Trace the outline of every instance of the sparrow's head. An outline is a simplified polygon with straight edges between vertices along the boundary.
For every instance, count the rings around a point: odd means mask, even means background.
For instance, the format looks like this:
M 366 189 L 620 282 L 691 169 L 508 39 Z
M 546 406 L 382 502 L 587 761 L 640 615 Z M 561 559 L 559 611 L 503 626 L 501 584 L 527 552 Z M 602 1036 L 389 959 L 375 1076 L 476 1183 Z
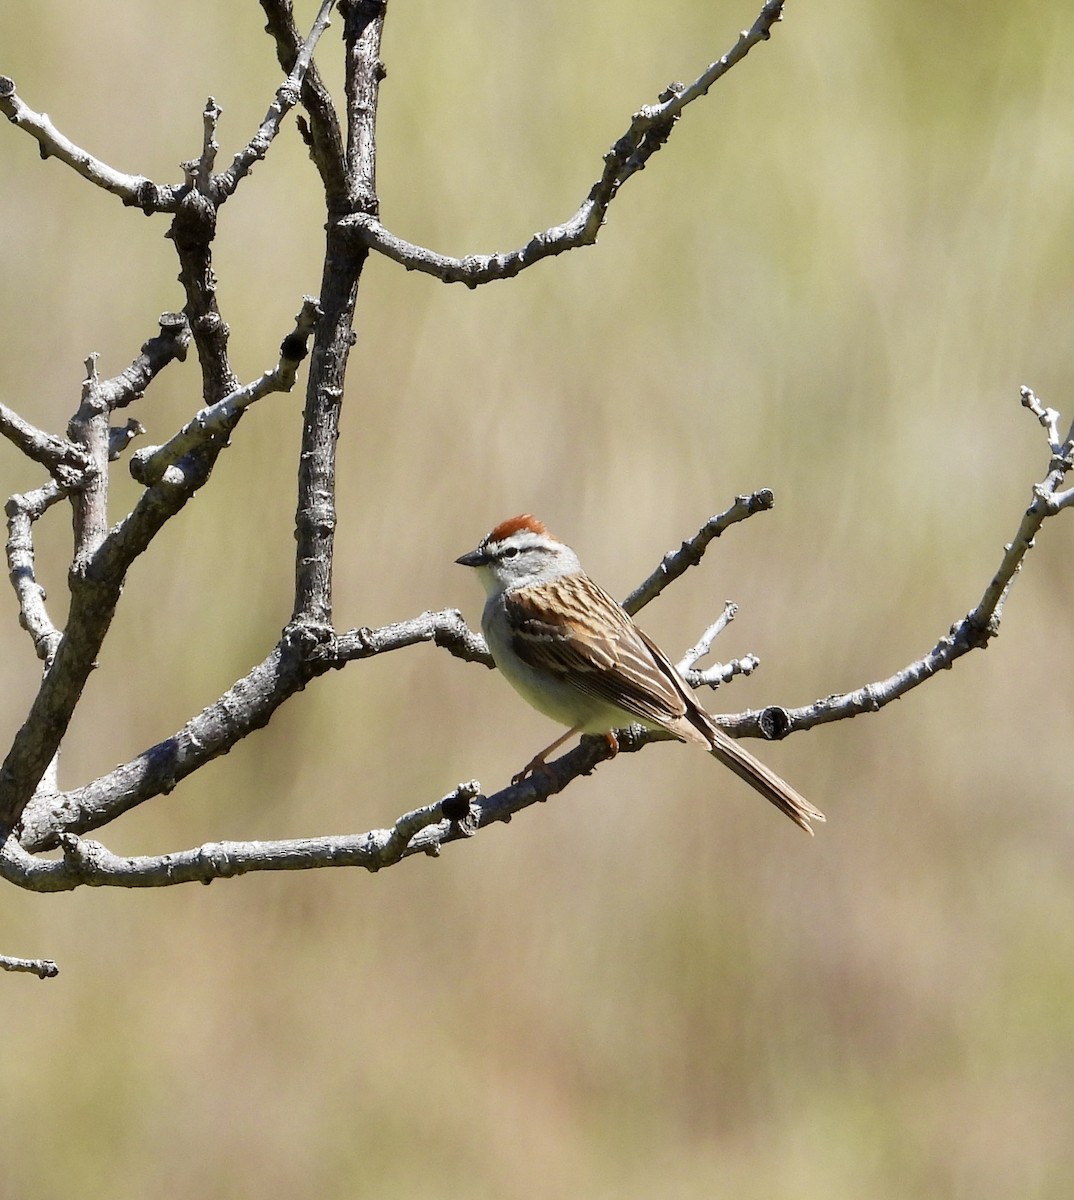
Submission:
M 554 537 L 539 520 L 527 513 L 505 521 L 495 527 L 476 548 L 455 561 L 461 565 L 476 568 L 487 593 L 493 595 L 504 590 L 532 586 L 563 575 L 581 573 L 582 569 L 574 551 Z

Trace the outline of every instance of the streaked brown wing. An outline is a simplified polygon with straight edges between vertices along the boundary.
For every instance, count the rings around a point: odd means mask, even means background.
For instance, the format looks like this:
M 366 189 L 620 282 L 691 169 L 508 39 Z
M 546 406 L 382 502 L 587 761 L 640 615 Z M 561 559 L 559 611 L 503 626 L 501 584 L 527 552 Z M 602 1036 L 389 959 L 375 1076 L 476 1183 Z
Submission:
M 509 590 L 503 600 L 516 630 L 513 642 L 517 655 L 530 666 L 560 675 L 587 694 L 622 709 L 641 720 L 663 723 L 684 715 L 688 706 L 669 663 L 636 627 L 620 605 L 586 576 L 569 576 L 534 587 Z M 552 605 L 557 609 L 554 618 L 549 611 Z M 592 615 L 600 616 L 595 627 Z

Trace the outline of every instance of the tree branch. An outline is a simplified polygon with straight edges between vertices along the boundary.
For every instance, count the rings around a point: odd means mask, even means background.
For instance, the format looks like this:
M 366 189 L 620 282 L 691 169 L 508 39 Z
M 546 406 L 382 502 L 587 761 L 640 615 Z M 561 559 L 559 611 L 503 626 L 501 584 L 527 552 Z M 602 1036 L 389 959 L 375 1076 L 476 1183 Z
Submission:
M 279 361 L 275 367 L 267 371 L 257 380 L 238 388 L 215 404 L 201 410 L 164 445 L 142 449 L 131 458 L 131 475 L 146 486 L 159 482 L 169 468 L 176 468 L 183 460 L 205 448 L 209 442 L 223 438 L 233 429 L 243 411 L 252 404 L 270 394 L 290 391 L 295 384 L 298 367 L 306 355 L 308 342 L 322 314 L 315 298 L 305 297 L 300 312 L 296 316 L 296 328 L 281 344 Z
M 1058 412 L 1043 409 L 1029 388 L 1021 388 L 1022 404 L 1036 415 L 1046 430 L 1051 459 L 1046 477 L 1032 488 L 1032 501 L 1023 516 L 1013 540 L 1006 546 L 1003 559 L 978 604 L 924 655 L 886 679 L 866 685 L 849 693 L 830 696 L 801 708 L 778 710 L 779 736 L 867 713 L 875 712 L 952 665 L 970 650 L 985 648 L 998 632 L 1007 595 L 1045 520 L 1068 506 L 1065 495 L 1057 490 L 1068 472 L 1074 468 L 1074 423 L 1062 444 L 1058 440 Z M 765 721 L 772 721 L 772 709 L 749 713 L 719 719 L 729 733 L 750 735 L 763 730 Z
M 313 52 L 322 35 L 329 26 L 331 11 L 336 0 L 322 0 L 321 6 L 308 37 L 298 46 L 286 80 L 279 88 L 263 122 L 248 144 L 236 155 L 228 169 L 214 177 L 215 194 L 220 204 L 234 192 L 239 183 L 249 172 L 255 163 L 265 158 L 269 147 L 279 131 L 284 117 L 299 100 L 307 74 L 311 68 Z
M 59 974 L 59 966 L 51 960 L 43 959 L 23 959 L 0 955 L 0 969 L 11 972 L 23 972 L 35 974 L 41 979 L 53 978 Z
M 176 211 L 184 190 L 182 186 L 157 185 L 144 176 L 127 174 L 116 170 L 67 139 L 52 123 L 46 114 L 35 112 L 26 105 L 17 94 L 14 80 L 0 75 L 0 110 L 13 124 L 27 132 L 38 141 L 42 159 L 56 157 L 92 184 L 119 197 L 125 205 L 142 209 L 145 214 Z
M 66 629 L 58 640 L 43 610 L 43 594 L 34 580 L 29 524 L 34 517 L 15 508 L 14 544 L 9 536 L 9 564 L 14 554 L 17 562 L 11 569 L 25 619 L 33 620 L 35 644 L 48 650 L 45 674 L 27 720 L 17 734 L 0 771 L 0 829 L 16 824 L 59 747 L 114 615 L 127 570 L 171 517 L 175 515 L 207 480 L 211 466 L 244 408 L 226 404 L 205 418 L 205 428 L 177 435 L 189 453 L 172 462 L 165 447 L 161 460 L 166 464 L 125 519 L 104 536 L 80 547 L 69 575 L 71 602 Z M 247 405 L 259 388 L 291 386 L 316 320 L 316 304 L 307 299 L 296 321 L 296 330 L 283 341 L 279 366 L 242 397 Z M 113 396 L 126 395 L 123 386 L 110 389 Z M 154 464 L 152 450 L 139 462 Z M 170 343 L 175 354 L 181 339 Z
M 18 97 L 14 80 L 0 75 L 0 112 L 38 141 L 42 158 L 56 157 L 92 184 L 119 197 L 125 205 L 139 208 L 145 213 L 177 213 L 191 185 L 190 179 L 180 185 L 159 185 L 145 177 L 118 171 L 67 139 L 53 124 L 46 114 L 34 112 Z M 202 155 L 190 168 L 194 183 L 206 194 L 212 194 L 216 206 L 224 202 L 234 191 L 256 161 L 263 159 L 286 114 L 297 102 L 316 45 L 328 25 L 333 0 L 322 0 L 321 8 L 308 37 L 300 44 L 295 30 L 295 49 L 288 77 L 279 88 L 264 120 L 252 139 L 234 158 L 229 169 L 214 178 L 210 175 L 216 152 L 215 129 L 221 110 L 211 96 L 204 111 L 205 133 Z
M 438 802 L 404 814 L 388 829 L 375 829 L 363 834 L 270 841 L 210 843 L 197 848 L 158 856 L 121 857 L 113 854 L 99 843 L 64 834 L 59 837 L 62 860 L 41 860 L 27 853 L 13 837 L 0 849 L 0 876 L 28 890 L 46 892 L 67 891 L 79 886 L 158 887 L 190 882 L 207 882 L 252 872 L 315 869 L 333 866 L 359 866 L 374 872 L 414 853 L 437 854 L 441 843 L 472 834 L 476 828 L 475 802 L 480 800 L 480 785 L 473 781 L 460 785 Z
M 358 286 L 367 252 L 374 248 L 408 267 L 471 286 L 514 275 L 542 258 L 595 241 L 615 195 L 663 145 L 686 106 L 707 93 L 781 18 L 783 0 L 768 0 L 750 31 L 688 86 L 672 84 L 655 104 L 641 109 L 605 158 L 604 171 L 572 218 L 507 254 L 451 259 L 393 237 L 378 221 L 375 145 L 384 0 L 343 0 L 348 125 L 345 138 L 310 56 L 332 6 L 324 0 L 309 39 L 300 44 L 286 0 L 261 0 L 288 76 L 258 131 L 225 172 L 214 176 L 220 109 L 211 97 L 204 110 L 201 157 L 186 166 L 187 184 L 169 189 L 115 171 L 66 140 L 47 118 L 25 107 L 10 80 L 0 77 L 0 110 L 38 140 L 44 156 L 55 155 L 93 183 L 148 211 L 171 211 L 189 322 L 202 370 L 203 409 L 166 443 L 133 456 L 131 471 L 147 488 L 132 512 L 109 532 L 105 515 L 107 466 L 139 428 L 109 429 L 109 414 L 139 396 L 155 372 L 152 360 L 111 381 L 98 380 L 94 362 L 67 442 L 37 429 L 0 407 L 0 431 L 54 475 L 52 483 L 9 501 L 8 564 L 23 620 L 47 669 L 38 696 L 0 772 L 0 873 L 20 887 L 47 892 L 90 886 L 155 887 L 261 871 L 350 866 L 376 871 L 417 853 L 437 854 L 441 846 L 553 796 L 614 753 L 603 738 L 588 738 L 532 777 L 486 797 L 472 780 L 437 801 L 403 813 L 389 828 L 335 837 L 214 843 L 172 854 L 124 858 L 79 835 L 162 793 L 266 723 L 285 700 L 327 670 L 425 641 L 462 659 L 492 665 L 485 642 L 453 610 L 423 613 L 408 621 L 336 634 L 332 626 L 331 568 L 335 519 L 335 445 Z M 269 656 L 173 736 L 83 788 L 60 793 L 52 773 L 56 752 L 113 615 L 127 568 L 204 482 L 246 407 L 271 391 L 289 389 L 310 336 L 314 337 L 299 474 L 294 619 Z M 228 361 L 228 327 L 219 312 L 210 251 L 219 207 L 266 151 L 299 91 L 310 113 L 309 143 L 327 189 L 328 233 L 319 325 L 315 303 L 308 299 L 273 371 L 241 388 Z M 773 737 L 880 708 L 997 635 L 1005 599 L 1044 519 L 1074 504 L 1074 489 L 1058 490 L 1074 463 L 1074 430 L 1060 443 L 1059 416 L 1024 388 L 1021 400 L 1047 431 L 1050 467 L 979 604 L 924 656 L 888 679 L 799 709 L 769 708 L 717 719 L 731 734 Z M 35 574 L 32 525 L 53 503 L 73 492 L 79 505 L 68 626 L 62 636 L 51 624 Z M 772 507 L 772 493 L 764 490 L 738 499 L 674 552 L 624 602 L 634 614 L 701 559 L 709 544 L 732 524 Z M 735 612 L 730 604 L 685 656 L 682 665 L 694 685 L 714 685 L 757 667 L 752 655 L 703 671 L 695 668 Z M 617 732 L 619 752 L 629 754 L 669 735 L 629 728 Z M 0 958 L 0 967 L 41 972 L 46 961 Z M 43 860 L 33 853 L 56 847 L 63 857 Z
M 507 252 L 454 258 L 408 242 L 387 231 L 374 213 L 360 212 L 342 223 L 359 241 L 408 269 L 434 276 L 445 283 L 462 282 L 469 288 L 512 277 L 543 259 L 595 243 L 610 206 L 625 181 L 642 169 L 668 139 L 685 107 L 708 93 L 714 84 L 743 59 L 754 46 L 770 37 L 773 25 L 782 19 L 784 0 L 767 0 L 750 30 L 743 31 L 733 47 L 698 76 L 691 84 L 672 83 L 660 96 L 657 104 L 647 105 L 634 114 L 629 128 L 605 156 L 603 173 L 575 214 L 562 224 L 537 233 L 523 247 Z
M 69 440 L 38 429 L 5 405 L 0 404 L 0 432 L 27 457 L 45 467 L 61 487 L 67 488 L 79 483 L 92 468 L 90 459 L 83 449 Z
M 310 117 L 310 126 L 300 120 L 299 128 L 310 149 L 311 156 L 321 176 L 329 211 L 342 211 L 345 207 L 347 191 L 346 172 L 346 158 L 338 118 L 330 95 L 321 78 L 316 64 L 311 62 L 302 82 L 301 99 Z M 260 0 L 267 19 L 266 30 L 275 40 L 278 60 L 285 71 L 292 73 L 301 49 L 300 35 L 294 22 L 290 0 Z
M 24 814 L 21 844 L 9 841 L 6 874 L 22 886 L 45 891 L 79 885 L 154 886 L 253 871 L 349 865 L 374 870 L 417 852 L 436 853 L 440 846 L 547 799 L 613 754 L 603 738 L 588 738 L 533 777 L 484 797 L 477 782 L 463 785 L 445 799 L 402 815 L 391 829 L 341 837 L 265 843 L 226 843 L 157 858 L 117 859 L 95 843 L 81 843 L 72 834 L 104 825 L 137 803 L 163 791 L 264 723 L 283 700 L 314 676 L 356 660 L 430 641 L 463 659 L 492 665 L 482 638 L 468 629 L 457 611 L 445 609 L 375 630 L 360 629 L 318 642 L 307 628 L 294 630 L 302 651 L 288 659 L 286 638 L 269 659 L 172 738 L 87 787 L 51 797 L 37 796 Z M 795 731 L 879 709 L 974 648 L 982 647 L 997 633 L 1002 601 L 1041 523 L 1057 509 L 1048 500 L 1074 462 L 1074 427 L 1065 444 L 1056 447 L 1048 477 L 1034 488 L 1034 500 L 981 604 L 927 655 L 886 680 L 794 710 L 778 706 L 715 718 L 731 735 L 779 739 Z M 750 507 L 741 496 L 734 506 L 711 520 L 649 579 L 667 581 L 683 573 L 721 529 L 749 514 Z M 632 727 L 616 732 L 620 753 L 632 753 L 669 736 Z M 731 604 L 683 659 L 683 667 L 699 660 L 734 614 Z M 65 846 L 65 864 L 43 863 L 26 852 Z M 750 656 L 719 669 L 722 679 L 753 670 L 757 660 Z M 713 683 L 706 672 L 692 672 L 700 683 Z M 463 813 L 458 798 L 469 797 Z
M 51 507 L 65 497 L 66 491 L 54 480 L 32 492 L 12 495 L 5 505 L 8 527 L 6 551 L 10 580 L 18 599 L 20 624 L 30 635 L 37 655 L 48 667 L 62 637 L 47 613 L 45 589 L 36 578 L 35 556 L 31 526 Z
M 378 59 L 385 9 L 377 0 L 353 0 L 346 6 L 344 35 L 349 100 L 345 182 L 340 191 L 328 191 L 329 214 L 326 256 L 320 296 L 324 315 L 315 340 L 308 383 L 300 459 L 296 530 L 297 541 L 293 622 L 330 628 L 332 620 L 332 559 L 336 521 L 335 484 L 336 450 L 347 363 L 354 340 L 353 319 L 359 282 L 368 252 L 364 246 L 351 245 L 339 234 L 341 219 L 355 211 L 375 213 L 375 131 L 379 85 L 384 72 Z
M 700 563 L 709 544 L 733 525 L 758 513 L 772 510 L 775 502 L 773 492 L 765 487 L 751 494 L 737 496 L 732 506 L 722 513 L 711 516 L 694 537 L 683 542 L 678 550 L 666 554 L 657 569 L 623 601 L 623 606 L 630 615 L 635 615 L 646 605 L 659 596 L 666 587 L 692 567 Z
M 295 625 L 289 628 L 264 661 L 239 680 L 218 699 L 170 737 L 85 786 L 65 792 L 38 791 L 22 813 L 20 842 L 32 852 L 55 848 L 62 832 L 82 833 L 102 827 L 130 809 L 158 795 L 170 793 L 180 781 L 210 761 L 230 751 L 239 741 L 266 725 L 280 705 L 318 676 L 351 662 L 430 641 L 467 661 L 492 663 L 482 638 L 468 629 L 457 609 L 431 612 L 375 630 L 361 629 L 321 640 L 318 629 Z

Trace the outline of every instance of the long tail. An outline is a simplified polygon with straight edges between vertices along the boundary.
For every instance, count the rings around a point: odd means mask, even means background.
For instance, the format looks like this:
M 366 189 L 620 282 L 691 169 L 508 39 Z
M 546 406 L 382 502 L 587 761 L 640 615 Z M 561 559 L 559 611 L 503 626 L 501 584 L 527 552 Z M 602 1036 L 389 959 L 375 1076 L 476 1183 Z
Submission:
M 708 731 L 711 735 L 711 753 L 720 761 L 793 821 L 812 836 L 814 832 L 809 821 L 825 822 L 826 817 L 773 771 L 712 723 Z

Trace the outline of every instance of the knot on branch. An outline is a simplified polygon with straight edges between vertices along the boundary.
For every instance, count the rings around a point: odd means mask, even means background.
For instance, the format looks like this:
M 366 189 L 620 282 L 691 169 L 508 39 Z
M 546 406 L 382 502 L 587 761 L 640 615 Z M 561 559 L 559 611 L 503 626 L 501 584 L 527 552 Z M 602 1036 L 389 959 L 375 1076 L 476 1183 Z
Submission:
M 166 198 L 165 191 L 152 181 L 148 179 L 143 179 L 138 183 L 130 196 L 124 196 L 122 201 L 125 206 L 138 208 L 147 216 L 151 216 L 163 210 Z
M 81 883 L 92 885 L 98 876 L 102 858 L 108 853 L 99 842 L 81 838 L 71 833 L 61 833 L 58 838 L 58 844 L 63 856 L 64 863 L 71 875 Z
M 1000 623 L 1000 614 L 993 610 L 985 620 L 981 620 L 977 613 L 972 613 L 951 628 L 951 636 L 955 644 L 960 644 L 968 649 L 985 649 L 993 638 L 998 635 Z
M 282 649 L 296 661 L 307 664 L 319 664 L 323 669 L 343 667 L 345 661 L 337 652 L 337 637 L 334 629 L 330 624 L 307 620 L 290 622 L 284 629 L 281 640 Z
M 462 784 L 440 802 L 440 811 L 444 818 L 456 825 L 465 836 L 471 836 L 477 832 L 478 824 L 474 802 L 482 800 L 480 784 L 476 780 Z
M 193 181 L 188 177 L 185 190 L 171 225 L 165 236 L 173 241 L 180 251 L 202 249 L 212 241 L 215 235 L 217 208 L 211 200 L 193 186 Z
M 785 708 L 773 705 L 765 708 L 758 717 L 758 727 L 767 740 L 780 740 L 787 736 L 793 729 L 793 723 L 789 714 Z

